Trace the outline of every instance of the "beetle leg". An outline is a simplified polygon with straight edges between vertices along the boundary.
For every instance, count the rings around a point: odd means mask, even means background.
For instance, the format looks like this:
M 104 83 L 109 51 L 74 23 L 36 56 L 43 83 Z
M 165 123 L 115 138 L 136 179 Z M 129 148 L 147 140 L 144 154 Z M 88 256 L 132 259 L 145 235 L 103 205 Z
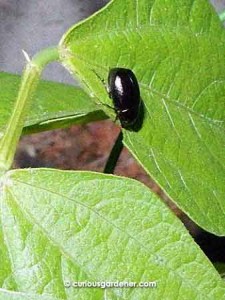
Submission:
M 101 105 L 103 105 L 115 111 L 115 108 L 105 103 L 101 103 Z
M 105 80 L 102 78 L 100 76 L 93 68 L 92 70 L 98 78 L 99 79 L 100 79 L 102 83 L 103 83 L 106 88 L 107 88 L 107 86 Z
M 92 69 L 92 70 L 95 74 L 101 81 L 105 87 L 106 90 L 109 95 L 110 99 L 111 97 L 111 92 L 110 88 L 106 83 L 104 79 L 100 77 L 100 76 L 96 71 Z

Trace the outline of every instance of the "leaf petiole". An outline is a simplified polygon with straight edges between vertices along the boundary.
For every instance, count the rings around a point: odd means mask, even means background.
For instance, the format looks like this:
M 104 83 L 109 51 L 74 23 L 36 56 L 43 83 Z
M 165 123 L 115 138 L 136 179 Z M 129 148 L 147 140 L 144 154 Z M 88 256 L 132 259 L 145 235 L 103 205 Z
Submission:
M 47 64 L 51 62 L 59 59 L 59 56 L 57 47 L 52 47 L 43 50 L 38 53 L 30 60 L 27 54 L 25 53 L 28 62 L 24 70 L 18 95 L 11 116 L 7 125 L 4 136 L 0 139 L 0 171 L 6 171 L 10 169 L 15 153 L 18 141 L 21 135 L 24 124 L 26 114 L 29 108 L 38 83 L 39 82 L 42 71 Z

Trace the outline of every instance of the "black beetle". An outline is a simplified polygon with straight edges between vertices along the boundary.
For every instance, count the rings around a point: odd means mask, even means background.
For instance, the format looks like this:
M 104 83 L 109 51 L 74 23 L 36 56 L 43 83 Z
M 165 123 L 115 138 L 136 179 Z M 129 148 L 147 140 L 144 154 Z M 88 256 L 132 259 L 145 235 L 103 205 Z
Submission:
M 121 122 L 121 126 L 125 128 L 133 126 L 136 122 L 139 114 L 140 105 L 141 101 L 140 96 L 140 91 L 137 79 L 133 72 L 129 69 L 123 68 L 113 68 L 109 70 L 108 79 L 108 91 L 109 95 L 113 102 L 115 111 L 117 116 Z

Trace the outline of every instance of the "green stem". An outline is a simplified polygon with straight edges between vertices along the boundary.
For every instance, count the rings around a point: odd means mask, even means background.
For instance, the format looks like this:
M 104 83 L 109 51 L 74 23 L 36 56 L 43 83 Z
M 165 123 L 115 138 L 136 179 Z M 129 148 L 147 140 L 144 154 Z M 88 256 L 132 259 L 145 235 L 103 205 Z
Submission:
M 114 145 L 109 156 L 108 160 L 104 169 L 104 173 L 109 174 L 113 174 L 116 166 L 116 164 L 121 153 L 123 148 L 122 139 L 123 141 L 123 135 L 121 130 Z
M 220 20 L 223 22 L 225 21 L 225 10 L 224 10 L 220 12 L 219 15 Z
M 9 170 L 13 161 L 19 139 L 21 135 L 26 115 L 32 101 L 32 97 L 35 91 L 41 75 L 43 69 L 47 64 L 51 62 L 59 59 L 58 49 L 56 47 L 52 47 L 43 50 L 34 56 L 32 60 L 28 62 L 24 70 L 21 82 L 20 88 L 14 108 L 6 128 L 5 133 L 0 142 L 0 171 L 4 171 Z

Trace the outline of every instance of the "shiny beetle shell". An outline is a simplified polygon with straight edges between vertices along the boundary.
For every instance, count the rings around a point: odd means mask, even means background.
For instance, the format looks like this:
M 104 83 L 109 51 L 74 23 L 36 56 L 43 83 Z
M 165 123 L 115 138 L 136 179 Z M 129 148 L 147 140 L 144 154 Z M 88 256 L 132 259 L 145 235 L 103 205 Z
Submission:
M 108 80 L 108 89 L 109 95 L 113 102 L 115 111 L 117 116 L 121 122 L 121 126 L 125 128 L 133 125 L 137 121 L 140 105 L 140 91 L 137 79 L 133 72 L 129 69 L 121 68 L 114 68 L 109 71 Z

